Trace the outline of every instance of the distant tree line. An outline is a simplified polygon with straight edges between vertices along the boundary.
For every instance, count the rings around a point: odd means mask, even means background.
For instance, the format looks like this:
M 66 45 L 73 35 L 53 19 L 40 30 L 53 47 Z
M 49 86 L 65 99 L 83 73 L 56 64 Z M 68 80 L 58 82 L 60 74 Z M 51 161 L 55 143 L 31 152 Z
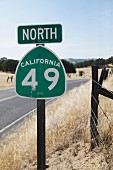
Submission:
M 7 72 L 15 73 L 16 68 L 19 62 L 18 60 L 8 59 L 6 57 L 2 57 L 1 59 L 0 57 L 0 71 Z
M 109 57 L 111 58 L 105 59 L 101 58 L 94 60 L 90 60 L 74 64 L 71 63 L 63 59 L 61 60 L 64 66 L 66 73 L 76 73 L 76 69 L 74 68 L 81 68 L 90 66 L 97 65 L 101 67 L 102 67 L 108 64 L 112 64 L 113 66 L 113 56 Z M 0 57 L 0 71 L 7 72 L 15 73 L 16 69 L 17 66 L 19 62 L 18 60 L 8 59 L 6 57 L 2 57 L 1 59 Z
M 92 66 L 96 65 L 101 67 L 107 65 L 108 64 L 112 64 L 113 66 L 113 56 L 109 57 L 111 58 L 105 59 L 101 58 L 94 60 L 90 60 L 78 63 L 74 64 L 74 67 L 77 68 L 81 68 L 85 67 Z
M 74 64 L 71 63 L 63 59 L 61 60 L 64 66 L 66 73 L 76 73 L 76 69 L 74 68 L 81 68 L 90 66 L 97 65 L 101 67 L 105 66 L 103 65 L 112 64 L 113 66 L 113 56 L 109 57 L 111 58 L 105 59 L 101 58 L 94 60 L 90 60 Z M 6 57 L 2 57 L 1 59 L 0 57 L 0 71 L 7 72 L 15 73 L 16 69 L 17 66 L 19 62 L 18 60 L 8 59 Z
M 0 71 L 7 72 L 15 73 L 17 65 L 18 65 L 19 61 L 18 60 L 8 59 L 6 57 L 2 57 L 1 59 L 0 57 Z M 64 66 L 66 73 L 76 73 L 76 72 L 75 68 L 73 64 L 63 59 L 61 60 Z

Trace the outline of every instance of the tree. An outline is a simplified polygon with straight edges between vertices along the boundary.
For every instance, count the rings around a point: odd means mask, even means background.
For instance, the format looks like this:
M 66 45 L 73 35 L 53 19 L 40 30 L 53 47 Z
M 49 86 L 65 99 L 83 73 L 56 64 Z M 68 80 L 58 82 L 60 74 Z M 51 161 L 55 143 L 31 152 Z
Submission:
M 112 56 L 106 60 L 106 64 L 113 64 L 113 56 Z
M 2 57 L 1 59 L 0 57 L 0 61 L 4 61 L 8 59 L 6 57 Z
M 2 71 L 7 72 L 15 73 L 15 71 L 19 61 L 18 60 L 9 59 L 5 60 L 2 64 Z
M 64 66 L 66 73 L 76 73 L 76 70 L 73 64 L 63 59 L 61 60 Z
M 102 58 L 100 58 L 94 61 L 94 65 L 102 66 L 106 64 L 106 60 Z
M 7 59 L 6 57 L 2 57 L 1 59 L 0 57 L 0 71 L 3 71 L 3 65 L 4 61 L 8 60 Z

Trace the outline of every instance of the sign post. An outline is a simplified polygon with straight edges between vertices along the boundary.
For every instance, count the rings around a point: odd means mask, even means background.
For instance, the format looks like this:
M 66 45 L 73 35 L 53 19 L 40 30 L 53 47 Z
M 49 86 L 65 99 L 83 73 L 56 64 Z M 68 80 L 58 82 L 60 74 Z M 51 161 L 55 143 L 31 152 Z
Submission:
M 46 161 L 45 146 L 45 99 L 37 99 L 37 145 L 38 161 L 38 170 L 45 170 L 46 168 Z
M 38 170 L 44 170 L 46 169 L 45 138 L 45 99 L 58 97 L 62 95 L 66 92 L 66 76 L 64 67 L 60 59 L 53 52 L 46 48 L 42 45 L 39 45 L 39 43 L 46 43 L 61 42 L 62 40 L 62 28 L 60 24 L 54 25 L 48 25 L 26 26 L 19 26 L 18 29 L 18 43 L 21 44 L 38 43 L 38 45 L 38 46 L 33 49 L 26 54 L 19 63 L 17 68 L 16 71 L 15 85 L 16 93 L 21 96 L 23 97 L 32 98 L 36 98 L 37 100 L 37 132 L 38 138 L 37 142 L 38 162 Z
M 46 158 L 45 143 L 45 99 L 37 99 L 37 150 L 38 156 L 37 161 L 38 159 L 37 163 L 38 161 L 38 169 L 43 170 L 47 169 L 46 168 Z M 38 45 L 39 44 L 35 45 L 38 46 Z M 44 44 L 43 45 L 44 47 Z

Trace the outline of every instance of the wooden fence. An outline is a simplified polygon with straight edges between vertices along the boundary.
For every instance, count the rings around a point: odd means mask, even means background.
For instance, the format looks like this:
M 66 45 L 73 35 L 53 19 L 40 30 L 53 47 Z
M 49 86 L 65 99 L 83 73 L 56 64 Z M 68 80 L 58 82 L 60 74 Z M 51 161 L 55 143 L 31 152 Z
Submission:
M 108 73 L 108 69 L 104 68 L 106 67 L 103 68 L 99 79 L 98 76 L 98 68 L 99 70 L 98 66 L 92 66 L 92 87 L 91 104 L 91 110 L 90 125 L 91 141 L 91 149 L 95 148 L 97 144 L 98 146 L 99 144 L 99 139 L 98 122 L 98 113 L 99 99 L 99 95 L 102 95 L 108 98 L 113 99 L 113 92 L 106 89 L 102 87 L 103 80 L 107 78 Z

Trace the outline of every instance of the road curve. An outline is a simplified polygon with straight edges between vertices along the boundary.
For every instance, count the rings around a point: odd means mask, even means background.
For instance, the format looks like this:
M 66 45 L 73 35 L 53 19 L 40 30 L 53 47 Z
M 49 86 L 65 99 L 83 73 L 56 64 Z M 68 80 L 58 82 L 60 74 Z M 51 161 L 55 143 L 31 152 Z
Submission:
M 7 129 L 22 119 L 27 115 L 29 114 L 29 112 L 36 108 L 36 103 L 37 105 L 36 99 L 32 99 L 22 98 L 16 95 L 14 89 L 11 89 L 7 90 L 1 90 L 0 93 L 0 133 L 2 133 Z M 68 91 L 85 83 L 89 81 L 89 79 L 81 79 L 77 80 L 68 80 L 67 83 L 67 91 Z M 51 99 L 47 99 L 46 102 L 47 105 L 53 99 Z

